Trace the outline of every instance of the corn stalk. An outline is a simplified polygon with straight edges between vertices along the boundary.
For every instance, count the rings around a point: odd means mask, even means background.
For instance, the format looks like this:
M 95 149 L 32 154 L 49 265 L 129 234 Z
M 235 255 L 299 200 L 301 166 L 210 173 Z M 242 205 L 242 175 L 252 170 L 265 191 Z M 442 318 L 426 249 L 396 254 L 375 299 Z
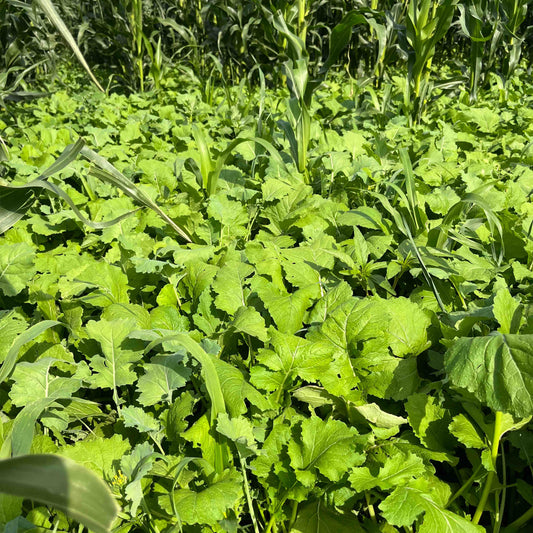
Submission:
M 274 14 L 266 12 L 268 19 L 287 43 L 287 51 L 288 57 L 283 65 L 283 70 L 291 96 L 287 101 L 286 121 L 279 121 L 278 124 L 284 132 L 289 142 L 290 151 L 298 171 L 304 175 L 305 182 L 309 182 L 308 168 L 307 164 L 309 147 L 311 139 L 311 121 L 310 110 L 314 93 L 324 80 L 331 66 L 336 62 L 342 51 L 350 40 L 353 26 L 357 24 L 367 23 L 366 17 L 356 10 L 349 12 L 337 26 L 332 30 L 329 42 L 330 48 L 328 58 L 320 70 L 317 76 L 311 76 L 309 55 L 305 42 L 300 36 L 305 36 L 305 24 L 299 25 L 300 30 L 298 33 L 289 27 L 281 11 Z M 305 2 L 300 2 L 301 10 L 299 14 L 303 13 L 305 9 Z
M 429 73 L 437 42 L 442 39 L 449 30 L 458 0 L 409 0 L 405 28 L 405 38 L 401 44 L 408 58 L 408 81 L 404 93 L 404 108 L 411 120 L 423 108 L 424 100 L 427 95 L 429 82 Z

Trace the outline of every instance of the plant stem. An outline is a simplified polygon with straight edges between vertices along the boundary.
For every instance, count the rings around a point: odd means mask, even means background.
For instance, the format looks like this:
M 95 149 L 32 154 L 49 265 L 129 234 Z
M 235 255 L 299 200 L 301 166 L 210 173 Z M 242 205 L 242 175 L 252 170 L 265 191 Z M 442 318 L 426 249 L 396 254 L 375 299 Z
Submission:
M 523 514 L 517 519 L 508 526 L 503 529 L 503 533 L 514 533 L 520 529 L 524 525 L 529 521 L 533 519 L 533 505 Z
M 453 501 L 463 494 L 470 486 L 473 482 L 479 473 L 482 467 L 480 464 L 474 472 L 452 496 L 446 504 L 445 508 L 449 507 Z
M 494 525 L 493 533 L 500 533 L 504 512 L 506 500 L 507 488 L 506 466 L 505 459 L 505 452 L 502 446 L 502 452 L 501 456 L 502 462 L 502 478 L 503 484 L 501 500 L 499 503 L 497 518 Z
M 305 23 L 306 7 L 306 0 L 298 0 L 298 32 L 299 36 L 305 44 L 306 38 L 306 32 L 307 28 Z
M 481 497 L 479 503 L 472 520 L 473 524 L 478 524 L 479 522 L 491 490 L 495 473 L 494 471 L 490 471 L 487 476 Z M 499 411 L 495 413 L 494 431 L 491 452 L 491 457 L 494 468 L 495 468 L 498 454 L 498 449 L 502 431 L 502 425 L 503 413 Z
M 270 533 L 274 524 L 275 519 L 275 515 L 273 514 L 272 514 L 265 530 L 264 533 Z
M 250 492 L 249 485 L 246 472 L 247 466 L 239 450 L 237 450 L 242 469 L 244 484 L 245 495 L 247 502 L 255 533 L 259 533 L 259 529 L 256 517 L 254 512 L 253 503 Z
M 292 510 L 288 528 L 289 532 L 290 531 L 295 522 L 297 517 L 298 507 L 298 502 L 294 500 L 292 503 Z
M 370 517 L 373 522 L 377 522 L 377 521 L 374 508 L 370 501 L 370 496 L 368 492 L 365 492 L 365 498 L 367 505 L 368 512 Z

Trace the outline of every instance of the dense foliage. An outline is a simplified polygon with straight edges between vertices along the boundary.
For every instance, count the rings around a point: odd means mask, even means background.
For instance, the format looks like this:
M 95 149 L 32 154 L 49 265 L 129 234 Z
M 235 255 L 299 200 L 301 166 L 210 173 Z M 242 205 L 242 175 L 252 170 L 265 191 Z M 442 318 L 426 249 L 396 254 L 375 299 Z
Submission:
M 14 72 L 26 72 L 14 90 L 1 91 L 0 142 L 0 460 L 0 478 L 0 524 L 8 531 L 74 531 L 79 521 L 95 531 L 105 530 L 101 503 L 78 490 L 99 494 L 102 479 L 121 507 L 113 531 L 198 532 L 516 532 L 533 521 L 533 310 L 531 305 L 533 205 L 532 93 L 516 30 L 526 17 L 525 9 L 510 18 L 511 8 L 525 3 L 500 2 L 493 29 L 501 31 L 488 64 L 475 10 L 493 3 L 414 1 L 336 13 L 336 2 L 310 4 L 305 25 L 291 6 L 277 6 L 252 26 L 259 3 L 244 3 L 239 18 L 263 34 L 216 26 L 271 51 L 270 39 L 282 42 L 282 55 L 237 52 L 235 41 L 217 36 L 220 50 L 202 58 L 220 65 L 218 80 L 189 58 L 174 68 L 167 60 L 158 72 L 146 68 L 155 30 L 141 24 L 143 47 L 126 67 L 120 52 L 109 49 L 108 72 L 120 64 L 141 91 L 98 92 L 75 67 L 59 68 L 37 99 L 30 80 L 48 61 L 28 69 L 21 50 L 3 79 L 12 84 Z M 179 24 L 178 35 L 197 35 L 212 17 L 236 16 L 227 2 L 198 3 L 197 21 L 180 19 L 189 3 L 64 3 L 62 16 L 72 30 L 78 17 L 107 13 L 99 23 L 131 28 L 133 7 L 142 6 L 144 19 Z M 443 57 L 443 39 L 463 50 L 464 42 L 449 30 L 453 22 L 478 39 L 463 59 L 472 63 L 461 71 Z M 380 50 L 367 75 L 326 71 L 354 54 L 362 63 L 373 34 Z M 79 27 L 78 43 L 93 69 L 102 51 L 84 43 L 110 33 L 92 21 Z M 323 54 L 313 16 L 344 45 Z M 384 57 L 407 49 L 406 63 L 384 68 Z M 402 17 L 385 42 L 378 36 L 392 16 Z M 18 25 L 31 15 L 35 26 L 41 14 L 36 9 L 18 12 Z M 0 42 L 4 45 L 15 26 L 0 22 Z M 160 49 L 168 51 L 171 32 L 161 32 Z M 427 6 L 425 32 L 415 29 Z M 515 20 L 513 42 L 507 40 L 511 20 Z M 447 84 L 433 83 L 436 70 Z M 517 59 L 511 69 L 504 53 Z M 38 478 L 43 485 L 28 493 Z M 104 513 L 116 514 L 108 502 Z

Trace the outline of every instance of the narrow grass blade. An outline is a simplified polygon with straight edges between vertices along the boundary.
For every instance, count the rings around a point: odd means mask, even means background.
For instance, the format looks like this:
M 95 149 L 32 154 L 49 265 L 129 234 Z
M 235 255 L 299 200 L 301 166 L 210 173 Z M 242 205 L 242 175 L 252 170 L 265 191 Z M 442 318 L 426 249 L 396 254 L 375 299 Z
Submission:
M 67 42 L 81 64 L 87 72 L 91 79 L 101 92 L 105 92 L 103 88 L 98 81 L 92 72 L 77 44 L 72 35 L 61 18 L 52 2 L 49 0 L 37 0 L 37 2 L 50 20 L 55 26 Z
M 107 533 L 110 529 L 119 512 L 119 508 L 105 483 L 89 470 L 68 459 L 53 455 L 35 454 L 0 461 L 0 492 L 36 501 L 60 509 L 95 533 Z
M 400 148 L 399 153 L 400 158 L 402 165 L 404 169 L 405 181 L 405 186 L 407 193 L 407 197 L 409 201 L 410 210 L 415 217 L 417 213 L 418 204 L 415 186 L 415 178 L 410 157 L 406 148 Z
M 198 162 L 202 179 L 202 185 L 205 191 L 208 189 L 209 176 L 214 167 L 214 163 L 211 157 L 209 149 L 209 144 L 207 140 L 207 137 L 203 129 L 194 124 L 192 125 L 192 133 L 198 150 L 199 158 Z
M 153 210 L 181 236 L 188 242 L 192 242 L 191 236 L 184 229 L 180 227 L 155 203 L 141 191 L 127 178 L 110 163 L 106 159 L 87 147 L 83 147 L 81 153 L 91 162 L 100 168 L 91 168 L 90 174 L 105 182 L 109 183 L 122 190 L 128 196 L 138 203 Z
M 55 396 L 51 397 L 40 398 L 25 406 L 16 417 L 13 423 L 11 435 L 11 447 L 13 457 L 23 456 L 30 453 L 35 431 L 35 424 L 45 410 L 57 402 L 60 398 Z
M 23 190 L 0 185 L 0 234 L 4 233 L 20 220 L 34 203 L 35 199 L 34 192 L 30 189 Z
M 173 340 L 179 342 L 201 366 L 206 388 L 211 402 L 210 425 L 213 426 L 219 414 L 227 412 L 223 393 L 218 374 L 210 355 L 195 341 L 186 334 L 179 333 L 162 337 L 150 343 L 145 349 L 145 353 L 147 353 L 156 346 L 166 341 Z M 223 472 L 228 465 L 230 452 L 226 443 L 217 443 L 215 454 L 215 468 L 218 473 Z
M 349 42 L 351 38 L 353 26 L 359 24 L 364 24 L 368 23 L 367 18 L 357 10 L 352 10 L 345 15 L 340 23 L 333 28 L 329 41 L 330 48 L 328 57 L 321 70 L 321 73 L 326 73 L 335 63 L 343 50 Z
M 493 235 L 494 241 L 498 240 L 497 237 L 499 238 L 500 246 L 500 252 L 497 254 L 493 243 L 491 243 L 493 259 L 500 265 L 503 259 L 505 252 L 505 248 L 502 225 L 499 219 L 493 210 L 485 200 L 477 193 L 477 190 L 466 195 L 462 200 L 464 202 L 469 202 L 480 208 L 484 213 L 488 223 L 490 231 Z
M 263 139 L 256 137 L 246 138 L 248 137 L 239 137 L 231 142 L 217 158 L 214 169 L 210 175 L 209 179 L 208 188 L 209 193 L 211 194 L 215 192 L 219 176 L 222 170 L 226 160 L 236 147 L 244 142 L 248 142 L 260 145 L 268 151 L 272 157 L 284 170 L 288 170 L 278 150 L 269 142 Z
M 219 413 L 226 413 L 226 410 L 224 398 L 217 371 L 209 355 L 198 343 L 185 334 L 178 334 L 180 333 L 162 337 L 150 343 L 145 350 L 146 354 L 155 347 L 163 342 L 173 340 L 178 342 L 201 364 L 207 390 L 211 401 L 212 407 L 211 420 L 215 421 Z
M 47 169 L 35 180 L 25 185 L 19 186 L 10 186 L 0 185 L 0 234 L 6 231 L 22 218 L 35 201 L 36 197 L 35 193 L 37 188 L 42 187 L 42 183 L 46 178 L 68 166 L 71 162 L 75 160 L 84 144 L 84 140 L 80 139 L 75 143 L 67 146 L 53 164 Z
M 10 375 L 16 363 L 19 352 L 23 345 L 39 336 L 45 331 L 50 328 L 61 324 L 60 322 L 52 320 L 45 320 L 31 327 L 19 335 L 14 342 L 8 352 L 0 369 L 0 384 L 4 382 Z
M 419 251 L 410 231 L 408 225 L 404 219 L 404 226 L 409 240 L 414 250 L 419 263 L 422 270 L 423 275 L 431 289 L 434 294 L 438 304 L 442 312 L 446 312 L 446 310 L 443 303 L 437 288 L 430 273 L 429 272 Z

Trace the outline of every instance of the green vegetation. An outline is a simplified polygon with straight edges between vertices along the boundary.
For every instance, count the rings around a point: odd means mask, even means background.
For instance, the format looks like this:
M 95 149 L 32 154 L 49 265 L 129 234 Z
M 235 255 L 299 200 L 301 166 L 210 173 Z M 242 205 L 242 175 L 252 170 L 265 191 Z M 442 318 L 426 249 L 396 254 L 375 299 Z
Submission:
M 69 531 L 173 533 L 177 532 L 336 533 L 520 532 L 533 524 L 533 314 L 531 287 L 533 276 L 533 94 L 528 74 L 529 2 L 425 1 L 347 2 L 120 1 L 66 2 L 0 0 L 0 183 L 0 525 L 7 531 Z

